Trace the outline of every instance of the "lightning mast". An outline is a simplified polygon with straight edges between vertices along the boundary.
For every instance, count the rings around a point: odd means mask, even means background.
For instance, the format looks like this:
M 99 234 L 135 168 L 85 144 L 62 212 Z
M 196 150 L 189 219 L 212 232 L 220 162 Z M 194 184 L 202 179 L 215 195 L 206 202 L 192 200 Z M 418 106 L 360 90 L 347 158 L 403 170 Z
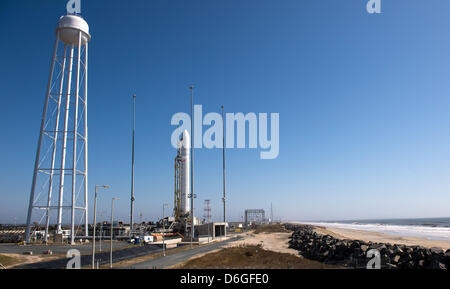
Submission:
M 135 153 L 135 103 L 136 95 L 133 95 L 133 118 L 132 139 L 132 163 L 131 184 L 131 198 L 130 219 L 130 230 L 131 234 L 133 230 L 134 218 L 133 220 L 134 208 L 134 203 L 135 199 L 134 194 L 134 173 Z

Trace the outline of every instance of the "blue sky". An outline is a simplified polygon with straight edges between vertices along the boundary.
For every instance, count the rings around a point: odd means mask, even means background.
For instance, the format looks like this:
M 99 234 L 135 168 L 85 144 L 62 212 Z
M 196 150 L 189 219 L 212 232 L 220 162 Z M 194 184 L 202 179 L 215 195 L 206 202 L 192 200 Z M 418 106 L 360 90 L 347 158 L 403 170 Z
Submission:
M 117 203 L 117 216 L 128 221 L 131 159 L 131 94 L 137 94 L 136 171 L 136 219 L 141 211 L 145 220 L 154 220 L 162 215 L 162 203 L 173 204 L 173 160 L 175 152 L 170 143 L 172 114 L 189 110 L 189 85 L 195 84 L 195 103 L 203 105 L 204 112 L 220 112 L 220 105 L 224 104 L 228 112 L 276 112 L 280 114 L 280 154 L 276 160 L 261 160 L 257 149 L 227 150 L 228 217 L 238 221 L 246 208 L 264 208 L 268 212 L 272 201 L 275 217 L 290 220 L 321 220 L 449 216 L 450 206 L 450 72 L 449 1 L 382 0 L 382 15 L 370 15 L 365 11 L 366 0 L 303 0 L 182 0 L 118 1 L 82 1 L 82 13 L 90 26 L 92 37 L 89 54 L 89 178 L 91 193 L 95 184 L 107 184 L 112 187 L 100 194 L 99 209 L 107 218 L 112 196 L 122 198 Z M 0 4 L 0 24 L 2 28 L 0 78 L 1 90 L 0 127 L 2 134 L 0 145 L 0 222 L 25 221 L 42 110 L 57 20 L 65 11 L 66 0 L 17 1 L 3 0 Z M 221 219 L 221 150 L 196 149 L 195 156 L 196 211 L 203 215 L 203 200 L 211 199 L 213 219 Z

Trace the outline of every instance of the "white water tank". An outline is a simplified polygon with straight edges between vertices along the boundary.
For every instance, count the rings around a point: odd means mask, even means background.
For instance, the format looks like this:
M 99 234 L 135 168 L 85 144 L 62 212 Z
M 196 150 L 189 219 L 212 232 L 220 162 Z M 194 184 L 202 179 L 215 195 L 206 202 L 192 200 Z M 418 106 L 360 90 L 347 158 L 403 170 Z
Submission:
M 81 32 L 81 44 L 83 45 L 89 42 L 91 38 L 89 31 L 89 26 L 87 22 L 81 17 L 76 15 L 64 15 L 66 16 L 61 16 L 58 22 L 58 27 L 56 30 L 59 35 L 60 40 L 66 44 L 71 45 L 78 46 L 78 40 L 79 32 Z

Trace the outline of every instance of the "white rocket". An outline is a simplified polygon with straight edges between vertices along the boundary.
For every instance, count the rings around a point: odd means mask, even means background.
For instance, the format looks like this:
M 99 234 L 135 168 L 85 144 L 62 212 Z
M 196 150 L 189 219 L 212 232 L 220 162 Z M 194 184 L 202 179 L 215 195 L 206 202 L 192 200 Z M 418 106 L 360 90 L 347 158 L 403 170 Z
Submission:
M 190 212 L 190 201 L 189 197 L 190 191 L 190 143 L 191 141 L 190 136 L 187 130 L 184 130 L 180 141 L 179 145 L 181 152 L 181 208 L 180 212 L 182 215 Z

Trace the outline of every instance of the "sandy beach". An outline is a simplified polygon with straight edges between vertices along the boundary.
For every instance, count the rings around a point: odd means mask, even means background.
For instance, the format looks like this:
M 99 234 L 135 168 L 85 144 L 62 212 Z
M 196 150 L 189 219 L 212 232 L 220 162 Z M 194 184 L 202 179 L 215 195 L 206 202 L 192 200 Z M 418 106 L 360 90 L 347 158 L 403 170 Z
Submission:
M 288 243 L 291 232 L 264 233 L 256 234 L 252 231 L 239 235 L 243 238 L 240 240 L 234 241 L 227 244 L 218 249 L 204 253 L 198 254 L 187 260 L 187 261 L 205 256 L 205 255 L 212 254 L 216 253 L 225 248 L 260 245 L 263 249 L 275 252 L 282 253 L 287 253 L 292 255 L 298 258 L 302 258 L 299 254 L 297 250 L 289 248 L 289 244 Z M 167 268 L 176 268 L 180 267 L 180 264 L 178 264 Z
M 329 235 L 339 239 L 346 239 L 359 240 L 369 242 L 397 244 L 401 244 L 411 246 L 420 246 L 429 248 L 434 247 L 439 247 L 445 250 L 450 249 L 450 241 L 438 240 L 434 240 L 423 238 L 391 235 L 383 233 L 358 230 L 346 229 L 331 227 L 313 226 L 318 234 Z M 263 249 L 280 253 L 287 253 L 302 259 L 297 250 L 295 249 L 289 248 L 289 237 L 293 232 L 281 232 L 263 233 L 255 234 L 253 230 L 242 234 L 242 239 L 227 244 L 222 248 L 230 248 L 234 247 L 260 245 Z M 222 249 L 218 249 L 207 253 L 196 255 L 191 259 L 199 258 L 212 253 L 213 255 Z M 180 267 L 179 266 L 173 266 L 173 268 Z
M 255 234 L 252 232 L 247 232 L 242 235 L 243 239 L 229 243 L 225 247 L 232 247 L 250 245 L 260 245 L 264 249 L 271 251 L 282 253 L 286 253 L 291 254 L 295 256 L 300 257 L 298 251 L 290 248 L 288 243 L 291 232 L 283 232 L 265 233 Z
M 377 242 L 379 243 L 402 244 L 412 246 L 435 247 L 440 247 L 445 250 L 450 249 L 450 241 L 438 240 L 434 240 L 422 238 L 406 236 L 401 236 L 391 235 L 383 233 L 358 230 L 345 229 L 332 227 L 322 227 L 314 226 L 317 233 L 324 234 L 328 234 L 336 238 L 343 239 L 348 239 Z
M 249 269 L 329 269 L 339 268 L 339 266 L 322 263 L 314 260 L 310 260 L 302 257 L 296 249 L 289 248 L 289 237 L 293 233 L 288 231 L 282 232 L 265 232 L 255 233 L 255 231 L 251 231 L 240 234 L 241 239 L 225 244 L 218 249 L 201 254 L 197 254 L 181 263 L 168 267 L 172 269 Z

